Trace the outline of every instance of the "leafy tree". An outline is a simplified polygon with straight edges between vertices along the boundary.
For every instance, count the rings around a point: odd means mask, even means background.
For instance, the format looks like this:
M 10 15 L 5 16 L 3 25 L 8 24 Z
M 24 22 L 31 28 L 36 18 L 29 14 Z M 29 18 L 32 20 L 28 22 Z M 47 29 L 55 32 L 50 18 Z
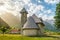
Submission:
M 7 31 L 11 29 L 10 27 L 6 26 L 5 27 L 4 25 L 0 27 L 0 31 L 1 30 L 3 34 Z
M 56 29 L 60 29 L 60 4 L 59 2 L 56 6 L 56 14 L 54 18 L 55 18 L 55 26 L 58 28 Z

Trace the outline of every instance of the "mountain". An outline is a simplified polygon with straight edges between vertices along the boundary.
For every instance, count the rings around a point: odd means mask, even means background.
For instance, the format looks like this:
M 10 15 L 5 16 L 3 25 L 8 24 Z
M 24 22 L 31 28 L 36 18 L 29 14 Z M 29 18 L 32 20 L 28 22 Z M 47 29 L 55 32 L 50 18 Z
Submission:
M 45 26 L 44 28 L 47 30 L 54 31 L 56 30 L 56 27 L 52 24 L 46 21 L 44 21 L 42 22 L 46 25 Z
M 1 19 L 1 16 L 0 19 L 0 27 L 5 26 L 5 27 L 9 27 L 9 26 L 5 21 Z
M 1 19 L 3 19 L 10 27 L 14 27 L 19 28 L 20 26 L 20 22 L 19 18 L 18 18 L 12 14 L 10 13 L 5 13 L 1 15 Z

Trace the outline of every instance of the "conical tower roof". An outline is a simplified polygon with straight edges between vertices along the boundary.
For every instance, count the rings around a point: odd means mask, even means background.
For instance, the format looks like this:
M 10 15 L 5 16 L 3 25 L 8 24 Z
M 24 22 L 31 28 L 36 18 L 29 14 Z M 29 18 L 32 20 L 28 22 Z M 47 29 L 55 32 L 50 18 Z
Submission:
M 35 23 L 41 23 L 42 22 L 34 13 L 32 16 L 33 20 L 34 18 Z
M 39 29 L 39 28 L 35 23 L 34 19 L 30 16 L 27 20 L 27 21 L 24 26 L 23 29 Z
M 27 13 L 28 15 L 28 13 L 24 7 L 20 12 L 21 13 Z

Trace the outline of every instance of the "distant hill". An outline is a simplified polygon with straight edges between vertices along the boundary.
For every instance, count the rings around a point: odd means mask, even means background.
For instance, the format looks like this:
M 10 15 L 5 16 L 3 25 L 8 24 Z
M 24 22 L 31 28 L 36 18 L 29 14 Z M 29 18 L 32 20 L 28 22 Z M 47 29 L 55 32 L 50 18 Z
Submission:
M 5 21 L 1 19 L 1 16 L 0 18 L 0 27 L 4 26 L 9 27 L 9 26 Z
M 47 30 L 54 31 L 56 30 L 56 28 L 53 24 L 46 22 L 48 21 L 43 21 L 43 22 L 45 25 L 45 27 L 43 27 Z
M 15 16 L 10 13 L 6 13 L 2 15 L 1 14 L 1 18 L 11 27 L 14 27 L 19 28 L 20 26 L 20 20 Z

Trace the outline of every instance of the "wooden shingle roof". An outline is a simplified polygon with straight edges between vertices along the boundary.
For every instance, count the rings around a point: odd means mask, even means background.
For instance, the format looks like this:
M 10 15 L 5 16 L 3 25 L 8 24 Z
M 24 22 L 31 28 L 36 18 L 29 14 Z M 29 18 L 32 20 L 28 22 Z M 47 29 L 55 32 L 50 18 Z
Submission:
M 23 29 L 39 29 L 39 28 L 36 24 L 33 18 L 31 16 L 29 17 L 28 17 L 27 21 L 24 26 Z
M 34 18 L 35 23 L 41 23 L 42 22 L 34 13 L 32 16 L 33 20 Z

